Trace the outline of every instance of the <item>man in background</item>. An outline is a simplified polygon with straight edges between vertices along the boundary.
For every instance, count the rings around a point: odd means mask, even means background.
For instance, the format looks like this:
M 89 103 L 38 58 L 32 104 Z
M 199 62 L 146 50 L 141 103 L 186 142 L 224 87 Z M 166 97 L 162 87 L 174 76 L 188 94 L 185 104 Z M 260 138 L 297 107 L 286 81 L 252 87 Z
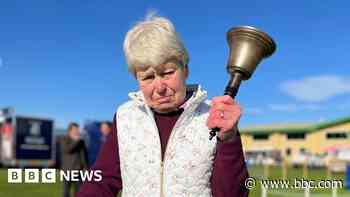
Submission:
M 71 170 L 82 170 L 88 168 L 87 161 L 87 151 L 86 146 L 83 140 L 81 139 L 79 125 L 73 122 L 69 124 L 67 134 L 63 137 L 61 142 L 62 164 L 62 170 L 68 171 Z M 64 180 L 63 188 L 64 190 L 64 197 L 70 197 L 70 188 L 73 187 L 74 189 L 74 193 L 78 192 L 82 181 L 75 182 L 77 181 L 68 181 Z

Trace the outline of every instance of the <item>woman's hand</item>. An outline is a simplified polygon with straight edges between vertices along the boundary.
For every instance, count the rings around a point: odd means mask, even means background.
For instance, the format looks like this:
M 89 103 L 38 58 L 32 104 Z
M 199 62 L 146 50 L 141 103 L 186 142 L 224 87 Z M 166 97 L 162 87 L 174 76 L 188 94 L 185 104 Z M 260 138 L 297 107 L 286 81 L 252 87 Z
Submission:
M 218 133 L 218 137 L 223 141 L 227 140 L 233 136 L 237 130 L 237 125 L 239 120 L 241 116 L 241 109 L 240 105 L 233 100 L 230 96 L 226 95 L 224 96 L 214 97 L 211 102 L 211 107 L 209 112 L 209 116 L 207 121 L 207 125 L 209 129 L 212 129 L 216 127 L 220 128 L 220 132 Z

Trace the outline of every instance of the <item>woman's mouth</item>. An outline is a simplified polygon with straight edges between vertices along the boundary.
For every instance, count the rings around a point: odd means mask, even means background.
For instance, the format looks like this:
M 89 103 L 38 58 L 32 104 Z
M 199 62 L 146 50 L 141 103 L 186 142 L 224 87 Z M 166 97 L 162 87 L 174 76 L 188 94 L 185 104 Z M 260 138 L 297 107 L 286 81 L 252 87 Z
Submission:
M 169 96 L 165 96 L 167 97 L 161 97 L 156 100 L 159 104 L 168 103 L 170 101 L 171 97 Z

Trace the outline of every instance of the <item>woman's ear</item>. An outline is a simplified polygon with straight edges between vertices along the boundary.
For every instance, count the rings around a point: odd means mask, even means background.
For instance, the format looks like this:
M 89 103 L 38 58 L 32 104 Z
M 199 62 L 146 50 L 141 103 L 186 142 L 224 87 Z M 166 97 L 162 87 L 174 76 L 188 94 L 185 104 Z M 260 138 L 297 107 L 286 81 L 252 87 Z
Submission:
M 187 65 L 185 66 L 184 67 L 184 71 L 183 69 L 184 73 L 185 79 L 187 79 L 189 74 L 189 70 Z

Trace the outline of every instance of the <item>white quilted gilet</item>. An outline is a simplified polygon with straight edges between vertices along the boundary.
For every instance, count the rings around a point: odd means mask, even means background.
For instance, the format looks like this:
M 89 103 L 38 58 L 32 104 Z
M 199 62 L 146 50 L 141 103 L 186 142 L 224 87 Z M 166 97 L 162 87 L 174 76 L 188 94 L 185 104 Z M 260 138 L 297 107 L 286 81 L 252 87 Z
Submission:
M 207 93 L 198 86 L 190 99 L 186 101 L 183 112 L 177 121 L 173 129 L 169 138 L 164 157 L 164 161 L 161 160 L 161 147 L 159 133 L 151 111 L 144 102 L 143 94 L 140 92 L 130 93 L 129 95 L 132 99 L 119 107 L 116 114 L 120 163 L 123 187 L 122 192 L 123 197 L 212 197 L 210 181 L 216 145 L 216 139 L 209 141 L 209 130 L 206 125 L 209 109 L 209 102 L 206 101 Z

